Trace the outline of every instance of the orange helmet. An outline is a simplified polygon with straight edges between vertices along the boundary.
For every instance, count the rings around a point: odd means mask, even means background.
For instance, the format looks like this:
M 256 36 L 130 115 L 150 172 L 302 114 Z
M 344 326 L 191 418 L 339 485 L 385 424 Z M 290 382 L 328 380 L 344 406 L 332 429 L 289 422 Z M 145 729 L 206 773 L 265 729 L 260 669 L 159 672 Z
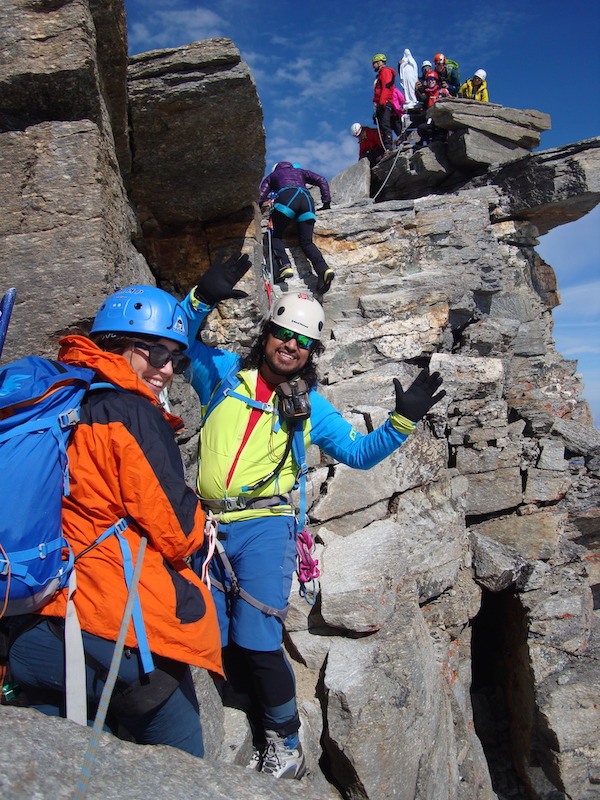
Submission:
M 436 53 L 434 57 L 434 63 L 440 63 L 445 64 L 446 60 L 445 54 L 441 53 Z

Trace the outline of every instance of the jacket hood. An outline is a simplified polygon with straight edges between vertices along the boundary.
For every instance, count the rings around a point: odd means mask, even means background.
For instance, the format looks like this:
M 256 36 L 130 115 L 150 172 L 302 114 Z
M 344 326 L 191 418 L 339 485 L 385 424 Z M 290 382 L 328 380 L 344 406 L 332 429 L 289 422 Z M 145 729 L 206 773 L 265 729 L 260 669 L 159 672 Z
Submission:
M 120 388 L 143 396 L 160 409 L 164 417 L 175 430 L 183 428 L 183 421 L 178 417 L 166 411 L 151 390 L 147 388 L 122 355 L 105 351 L 100 348 L 91 340 L 83 336 L 75 335 L 70 335 L 61 339 L 58 360 L 71 365 L 93 369 L 96 373 L 99 379 L 112 383 Z

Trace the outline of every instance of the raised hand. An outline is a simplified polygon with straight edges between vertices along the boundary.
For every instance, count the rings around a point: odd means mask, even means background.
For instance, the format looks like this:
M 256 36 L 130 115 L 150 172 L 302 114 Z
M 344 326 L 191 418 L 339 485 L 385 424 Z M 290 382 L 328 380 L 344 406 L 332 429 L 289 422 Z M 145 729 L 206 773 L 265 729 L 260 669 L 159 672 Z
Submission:
M 414 422 L 418 422 L 431 408 L 435 404 L 446 395 L 445 389 L 437 393 L 443 382 L 439 372 L 434 372 L 430 374 L 428 368 L 424 368 L 415 379 L 408 389 L 404 391 L 399 380 L 394 377 L 394 383 L 396 395 L 396 404 L 395 411 L 402 416 Z

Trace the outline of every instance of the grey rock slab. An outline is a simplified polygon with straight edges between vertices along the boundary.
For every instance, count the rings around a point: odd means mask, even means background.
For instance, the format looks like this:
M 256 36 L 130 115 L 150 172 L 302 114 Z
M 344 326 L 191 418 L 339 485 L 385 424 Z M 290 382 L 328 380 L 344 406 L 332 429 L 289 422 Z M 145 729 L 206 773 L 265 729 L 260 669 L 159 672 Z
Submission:
M 357 640 L 335 639 L 330 649 L 324 678 L 328 696 L 325 747 L 329 754 L 333 772 L 349 796 L 382 800 L 389 798 L 410 798 L 416 800 L 446 800 L 457 797 L 459 780 L 456 764 L 455 743 L 448 695 L 443 686 L 429 636 L 415 598 L 401 592 L 397 597 L 395 618 L 392 625 L 374 636 Z
M 488 173 L 487 179 L 502 188 L 502 201 L 492 213 L 494 219 L 513 218 L 531 221 L 538 229 L 541 236 L 558 225 L 578 219 L 595 207 L 600 200 L 600 137 L 532 154 L 525 158 L 502 166 Z
M 182 800 L 190 797 L 190 786 L 197 800 L 229 800 L 233 797 L 249 800 L 284 800 L 288 798 L 307 798 L 302 784 L 292 785 L 290 781 L 284 786 L 270 778 L 239 767 L 199 759 L 170 747 L 137 745 L 117 739 L 109 734 L 102 734 L 92 769 L 91 782 L 86 796 L 92 800 L 161 800 L 165 797 Z M 0 750 L 0 781 L 4 800 L 21 800 L 25 798 L 71 798 L 82 767 L 90 730 L 65 720 L 48 717 L 33 710 L 1 706 L 0 711 L 0 737 L 4 743 L 10 740 L 11 746 Z
M 571 477 L 563 471 L 554 472 L 546 469 L 542 470 L 534 468 L 530 468 L 527 473 L 527 476 L 523 499 L 525 503 L 535 503 L 556 502 L 564 497 L 571 485 Z
M 188 222 L 206 221 L 233 214 L 258 199 L 258 189 L 264 170 L 265 137 L 260 103 L 249 67 L 241 60 L 238 49 L 230 39 L 208 39 L 177 48 L 152 51 L 131 57 L 128 76 L 133 149 L 134 154 L 130 184 L 131 196 L 136 204 L 159 223 L 181 225 Z
M 436 479 L 447 463 L 447 447 L 445 442 L 432 436 L 425 428 L 420 426 L 407 439 L 402 446 L 385 459 L 367 471 L 353 469 L 342 464 L 336 465 L 333 476 L 327 480 L 327 491 L 311 509 L 311 516 L 318 522 L 324 522 L 346 514 L 370 507 L 383 500 L 390 501 L 395 494 L 406 491 Z
M 551 121 L 548 114 L 535 110 L 514 109 L 493 103 L 485 103 L 464 98 L 443 98 L 436 103 L 432 109 L 431 114 L 435 121 L 447 129 L 451 129 L 464 127 L 463 120 L 484 118 L 495 119 L 508 125 L 513 124 L 528 128 L 535 131 L 542 131 L 550 129 Z M 452 123 L 456 119 L 460 120 L 456 124 Z
M 490 472 L 469 475 L 469 487 L 465 510 L 468 515 L 478 515 L 501 511 L 516 507 L 521 504 L 523 497 L 520 468 L 516 467 L 509 467 Z
M 4 275 L 1 283 L 17 287 L 17 299 L 3 355 L 10 360 L 34 352 L 56 356 L 55 334 L 69 325 L 84 323 L 93 317 L 105 296 L 120 286 L 135 283 L 155 284 L 144 258 L 130 244 L 135 224 L 116 165 L 111 143 L 93 122 L 85 120 L 80 122 L 44 122 L 21 131 L 0 133 L 0 172 L 4 189 L 4 212 L 0 226 L 0 263 L 10 266 L 10 277 Z
M 456 131 L 448 138 L 448 159 L 453 165 L 467 169 L 487 165 L 509 162 L 527 155 L 528 150 L 514 142 L 502 137 L 501 132 L 496 133 L 495 126 L 488 131 L 471 129 L 467 130 Z
M 538 559 L 547 560 L 555 556 L 560 538 L 564 531 L 567 518 L 567 513 L 553 510 L 539 510 L 535 513 L 520 516 L 514 514 L 509 516 L 499 517 L 482 522 L 470 529 L 474 532 L 480 533 L 488 538 L 512 548 L 529 561 L 534 561 Z
M 416 582 L 418 594 L 422 602 L 441 593 L 456 580 L 463 556 L 466 538 L 461 505 L 462 495 L 453 496 L 452 481 L 442 480 L 400 496 L 394 518 L 374 522 L 362 530 L 343 537 L 335 537 L 327 545 L 323 554 L 323 569 L 321 581 L 321 614 L 327 625 L 357 632 L 370 632 L 386 625 L 394 613 L 395 597 L 400 587 Z
M 370 165 L 367 159 L 360 159 L 357 163 L 349 167 L 337 175 L 329 182 L 331 191 L 332 203 L 336 207 L 342 205 L 350 205 L 370 199 L 371 185 L 371 170 Z
M 491 539 L 478 532 L 474 531 L 470 534 L 473 556 L 473 564 L 477 581 L 486 588 L 494 592 L 501 591 L 517 581 L 526 566 L 526 561 L 514 548 Z

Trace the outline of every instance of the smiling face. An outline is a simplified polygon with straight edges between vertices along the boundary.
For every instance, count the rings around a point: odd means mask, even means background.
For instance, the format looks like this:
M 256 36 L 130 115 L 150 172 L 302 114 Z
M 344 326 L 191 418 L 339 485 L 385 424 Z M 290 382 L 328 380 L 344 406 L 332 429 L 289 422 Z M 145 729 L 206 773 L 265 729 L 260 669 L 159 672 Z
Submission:
M 295 338 L 283 342 L 270 332 L 265 335 L 263 360 L 260 367 L 260 373 L 265 380 L 276 385 L 288 380 L 300 372 L 306 364 L 310 355 L 310 350 L 300 348 Z
M 169 360 L 161 367 L 153 367 L 149 359 L 149 351 L 144 348 L 144 339 L 142 337 L 126 347 L 122 354 L 129 363 L 132 369 L 158 399 L 164 388 L 168 386 L 173 376 L 173 361 Z M 150 345 L 161 345 L 173 354 L 180 354 L 181 350 L 178 344 L 168 338 L 160 338 L 146 343 Z

